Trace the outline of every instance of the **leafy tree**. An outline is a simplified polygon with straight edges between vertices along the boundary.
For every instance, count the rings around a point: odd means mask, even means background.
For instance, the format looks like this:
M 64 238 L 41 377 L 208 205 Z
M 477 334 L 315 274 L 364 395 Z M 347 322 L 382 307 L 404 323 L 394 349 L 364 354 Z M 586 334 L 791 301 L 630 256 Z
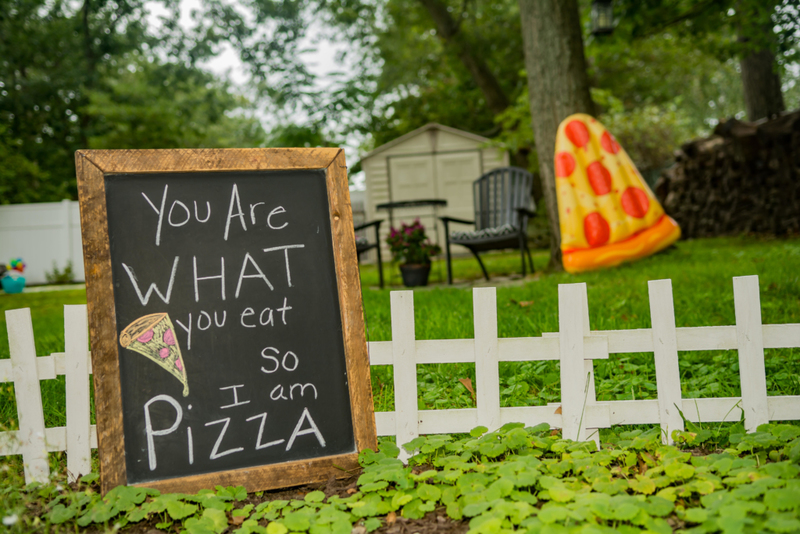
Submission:
M 89 103 L 85 108 L 86 114 L 93 118 L 92 136 L 89 140 L 89 148 L 134 148 L 235 147 L 258 146 L 264 143 L 265 135 L 259 121 L 251 115 L 234 114 L 230 111 L 250 105 L 244 99 L 231 93 L 228 84 L 207 72 L 180 63 L 161 63 L 135 53 L 101 68 L 104 82 L 104 88 L 89 93 Z
M 7 126 L 0 124 L 0 204 L 8 204 L 32 202 L 43 196 L 48 197 L 60 198 L 66 195 L 64 184 L 56 184 L 49 180 L 49 176 L 34 162 L 27 159 L 20 149 L 21 143 L 19 139 L 14 139 L 9 135 Z
M 650 0 L 646 2 L 635 0 L 620 0 L 614 4 L 619 14 L 619 22 L 612 39 L 622 43 L 630 43 L 660 35 L 669 35 L 678 38 L 690 38 L 697 48 L 706 49 L 722 61 L 734 59 L 738 60 L 741 73 L 744 101 L 751 121 L 783 110 L 780 76 L 781 68 L 796 58 L 796 47 L 800 38 L 800 2 L 796 0 L 709 0 L 698 2 L 687 0 Z
M 248 101 L 232 92 L 230 85 L 196 66 L 216 51 L 217 38 L 200 29 L 189 35 L 177 25 L 177 3 L 166 3 L 170 11 L 157 35 L 147 24 L 145 1 L 133 0 L 87 0 L 77 5 L 70 2 L 38 0 L 0 0 L 0 160 L 6 164 L 0 179 L 4 202 L 35 202 L 77 197 L 73 151 L 82 148 L 144 148 L 258 146 L 265 142 L 265 134 Z

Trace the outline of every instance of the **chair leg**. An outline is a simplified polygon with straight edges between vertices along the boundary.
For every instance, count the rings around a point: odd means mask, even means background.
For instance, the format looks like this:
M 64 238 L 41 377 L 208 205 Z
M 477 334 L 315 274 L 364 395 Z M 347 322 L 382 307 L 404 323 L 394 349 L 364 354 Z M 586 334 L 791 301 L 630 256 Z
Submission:
M 485 278 L 488 282 L 490 279 L 488 273 L 479 255 L 474 249 L 470 248 L 470 250 L 473 254 L 477 260 L 481 268 Z
M 530 250 L 526 242 L 525 249 L 525 250 L 527 254 L 530 266 L 531 274 L 535 273 L 535 270 Z
M 381 221 L 378 221 L 376 225 L 374 226 L 375 230 L 375 238 L 377 257 L 377 263 L 379 274 L 379 284 L 381 289 L 385 288 L 384 287 L 384 280 L 382 266 L 381 250 L 380 231 L 380 227 Z
M 522 277 L 524 278 L 526 275 L 526 260 L 525 256 L 526 248 L 526 237 L 521 231 L 519 234 L 519 247 L 521 256 L 522 270 Z
M 376 248 L 377 256 L 377 264 L 379 275 L 379 285 L 382 290 L 384 287 L 384 278 L 382 266 L 381 249 L 380 242 Z
M 448 224 L 447 220 L 443 220 L 444 225 L 444 229 L 446 244 L 446 251 L 447 273 L 447 281 L 448 285 L 452 285 L 453 281 L 452 273 L 451 256 L 450 248 L 449 231 Z

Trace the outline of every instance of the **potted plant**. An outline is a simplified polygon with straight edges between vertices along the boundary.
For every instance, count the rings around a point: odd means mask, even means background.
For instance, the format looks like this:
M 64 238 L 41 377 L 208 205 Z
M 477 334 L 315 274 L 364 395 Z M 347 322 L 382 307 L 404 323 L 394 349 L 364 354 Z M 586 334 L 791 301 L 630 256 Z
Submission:
M 426 286 L 431 266 L 431 257 L 440 253 L 442 249 L 437 245 L 431 243 L 426 235 L 424 227 L 417 218 L 412 225 L 402 224 L 400 230 L 392 227 L 386 240 L 395 261 L 401 262 L 400 268 L 404 284 L 407 287 Z

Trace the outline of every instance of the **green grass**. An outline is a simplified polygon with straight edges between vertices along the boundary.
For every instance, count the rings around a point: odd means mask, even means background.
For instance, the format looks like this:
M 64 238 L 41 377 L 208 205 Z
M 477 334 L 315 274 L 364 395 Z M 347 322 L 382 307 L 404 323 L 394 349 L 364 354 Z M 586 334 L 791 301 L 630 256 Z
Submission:
M 343 499 L 312 491 L 303 500 L 259 502 L 266 494 L 247 495 L 243 488 L 223 488 L 197 495 L 159 495 L 121 486 L 102 501 L 91 473 L 74 492 L 64 488 L 64 453 L 51 453 L 52 484 L 24 486 L 20 457 L 0 459 L 0 517 L 16 532 L 79 531 L 81 526 L 105 531 L 156 516 L 160 529 L 218 533 L 228 527 L 228 515 L 248 517 L 245 532 L 307 531 L 309 525 L 333 532 L 349 533 L 356 522 L 370 530 L 380 527 L 389 510 L 407 518 L 419 518 L 433 508 L 454 520 L 468 521 L 472 532 L 498 532 L 515 527 L 527 532 L 613 532 L 666 532 L 696 527 L 703 531 L 737 532 L 746 523 L 755 531 L 787 532 L 800 530 L 800 465 L 800 431 L 796 425 L 765 424 L 757 433 L 744 435 L 741 424 L 688 424 L 676 447 L 660 445 L 659 429 L 616 427 L 603 433 L 604 450 L 592 453 L 594 444 L 566 442 L 542 426 L 530 429 L 510 424 L 490 435 L 477 428 L 468 436 L 423 436 L 411 443 L 422 452 L 411 463 L 434 465 L 434 472 L 419 473 L 390 458 L 398 453 L 392 439 L 382 440 L 382 452 L 363 451 L 359 492 Z M 771 240 L 736 238 L 682 242 L 666 252 L 630 265 L 581 275 L 543 274 L 497 288 L 499 336 L 504 337 L 533 336 L 558 330 L 557 286 L 561 283 L 587 282 L 592 329 L 649 328 L 648 280 L 672 278 L 677 326 L 706 326 L 734 324 L 732 277 L 756 274 L 760 277 L 762 319 L 765 324 L 800 323 L 800 239 Z M 471 290 L 438 285 L 414 291 L 417 339 L 469 338 L 473 336 Z M 680 354 L 680 370 L 684 397 L 733 396 L 739 394 L 737 351 L 706 351 Z M 656 398 L 652 353 L 612 355 L 608 361 L 594 362 L 598 399 Z M 31 307 L 38 355 L 63 351 L 63 304 L 85 303 L 84 290 L 0 296 L 0 309 Z M 559 400 L 558 362 L 501 363 L 501 405 L 535 405 Z M 418 366 L 420 409 L 474 407 L 474 399 L 458 379 L 475 377 L 472 364 Z M 361 266 L 368 341 L 390 340 L 389 289 L 378 290 L 375 267 Z M 800 349 L 765 351 L 769 395 L 800 395 Z M 47 427 L 64 423 L 63 379 L 42 383 Z M 392 368 L 374 366 L 372 376 L 376 410 L 393 409 Z M 17 427 L 12 384 L 0 385 L 0 429 Z M 487 265 L 493 275 L 515 273 L 520 268 L 515 253 L 487 256 Z M 466 258 L 455 261 L 456 278 L 480 279 L 476 261 Z M 717 453 L 701 457 L 679 448 L 698 448 Z M 8 358 L 7 339 L 0 335 L 0 358 Z M 546 253 L 535 255 L 537 270 L 546 266 Z M 396 273 L 388 279 L 399 284 Z
M 732 277 L 756 274 L 760 277 L 762 319 L 765 324 L 800 323 L 800 239 L 762 239 L 743 237 L 684 241 L 660 254 L 625 266 L 578 275 L 541 273 L 549 259 L 543 250 L 533 254 L 538 274 L 497 288 L 499 336 L 504 337 L 540 336 L 542 332 L 558 332 L 558 284 L 582 282 L 587 283 L 592 330 L 650 328 L 647 280 L 672 278 L 677 326 L 705 326 L 734 324 Z M 432 286 L 414 291 L 417 339 L 473 338 L 472 293 L 467 287 L 452 288 L 435 281 L 446 277 L 444 264 L 440 260 L 432 269 Z M 680 358 L 680 372 L 684 397 L 716 397 L 740 395 L 737 351 L 683 352 Z M 597 396 L 599 400 L 648 399 L 656 398 L 655 373 L 652 353 L 614 354 L 606 361 L 595 362 Z M 40 356 L 63 350 L 63 304 L 85 303 L 84 290 L 0 296 L 0 309 L 31 307 L 37 350 Z M 501 405 L 506 406 L 539 405 L 560 400 L 558 362 L 501 363 Z M 474 382 L 474 365 L 468 364 L 419 365 L 418 380 L 420 409 L 474 407 L 472 396 L 458 379 L 469 378 Z M 399 285 L 377 290 L 377 269 L 365 264 L 361 268 L 368 341 L 391 340 L 390 290 L 402 289 Z M 800 391 L 800 349 L 766 350 L 767 384 L 769 395 L 799 395 Z M 43 382 L 43 398 L 48 426 L 64 425 L 63 376 L 60 380 Z M 371 370 L 376 410 L 393 410 L 392 370 L 386 365 Z M 486 263 L 492 277 L 519 273 L 519 257 L 512 253 L 486 255 Z M 17 428 L 12 384 L 5 384 L 0 391 L 0 427 Z M 468 256 L 454 261 L 455 279 L 481 279 L 478 263 Z M 385 277 L 391 283 L 401 283 L 397 265 L 385 264 Z M 8 357 L 7 338 L 0 335 L 0 358 Z
M 799 323 L 800 319 L 800 241 L 741 237 L 684 241 L 658 255 L 620 267 L 577 275 L 549 274 L 523 284 L 497 288 L 498 332 L 501 337 L 535 336 L 558 331 L 557 284 L 586 282 L 592 330 L 612 330 L 650 327 L 647 280 L 672 279 L 676 326 L 706 326 L 735 324 L 732 280 L 733 276 L 759 275 L 763 324 Z M 471 291 L 438 286 L 414 292 L 417 339 L 469 338 L 473 336 Z M 613 354 L 607 361 L 594 362 L 598 400 L 656 399 L 655 373 L 652 353 Z M 719 397 L 740 395 L 737 351 L 681 352 L 680 371 L 684 397 Z M 501 406 L 539 405 L 560 400 L 558 362 L 501 363 Z M 474 364 L 446 364 L 419 366 L 420 409 L 475 406 L 470 393 L 457 379 L 470 378 L 474 382 Z M 765 351 L 768 395 L 800 395 L 800 349 L 772 349 Z M 364 289 L 363 294 L 369 341 L 391 340 L 388 290 Z M 390 367 L 374 367 L 372 375 L 377 410 L 393 410 L 392 375 Z M 517 256 L 493 256 L 491 260 L 496 267 L 490 274 L 516 272 L 519 268 Z M 456 277 L 480 277 L 476 261 L 465 258 L 456 268 Z M 540 253 L 534 258 L 537 269 L 543 268 L 548 258 Z M 368 287 L 377 274 L 374 268 L 363 276 Z

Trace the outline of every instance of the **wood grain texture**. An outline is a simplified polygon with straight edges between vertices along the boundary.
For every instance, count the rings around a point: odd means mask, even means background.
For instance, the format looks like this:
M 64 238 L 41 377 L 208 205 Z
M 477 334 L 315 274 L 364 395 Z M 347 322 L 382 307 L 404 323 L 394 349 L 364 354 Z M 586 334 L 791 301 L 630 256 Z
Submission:
M 268 170 L 321 169 L 328 168 L 341 150 L 337 148 L 271 148 L 269 149 L 182 149 L 160 150 L 103 150 L 77 151 L 79 155 L 88 159 L 106 174 L 121 173 L 227 171 Z
M 150 488 L 165 492 L 195 493 L 204 488 L 213 489 L 216 485 L 227 486 L 244 486 L 248 492 L 290 487 L 305 484 L 328 481 L 331 477 L 341 478 L 349 476 L 359 467 L 357 453 L 346 454 L 285 463 L 189 476 L 142 483 L 135 486 Z
M 77 151 L 76 163 L 82 234 L 93 373 L 101 484 L 103 493 L 126 482 L 124 436 L 122 422 L 122 403 L 116 323 L 108 231 L 104 175 L 103 170 L 88 159 L 93 151 Z
M 359 452 L 367 447 L 377 451 L 377 440 L 370 375 L 370 366 L 366 343 L 364 319 L 361 295 L 360 273 L 358 267 L 352 211 L 350 200 L 344 151 L 340 150 L 326 170 L 333 243 L 344 343 L 351 408 L 356 445 Z
M 367 448 L 377 449 L 377 443 L 357 260 L 344 152 L 337 148 L 319 148 L 297 149 L 269 149 L 86 150 L 76 152 L 76 159 L 88 301 L 100 461 L 102 493 L 127 482 L 124 441 L 118 345 L 112 280 L 104 177 L 108 174 L 325 169 L 340 308 L 351 406 L 357 451 Z M 243 485 L 250 491 L 278 488 L 326 480 L 332 476 L 348 476 L 347 471 L 359 467 L 355 453 L 149 482 L 141 485 L 165 491 L 192 492 L 217 485 Z

